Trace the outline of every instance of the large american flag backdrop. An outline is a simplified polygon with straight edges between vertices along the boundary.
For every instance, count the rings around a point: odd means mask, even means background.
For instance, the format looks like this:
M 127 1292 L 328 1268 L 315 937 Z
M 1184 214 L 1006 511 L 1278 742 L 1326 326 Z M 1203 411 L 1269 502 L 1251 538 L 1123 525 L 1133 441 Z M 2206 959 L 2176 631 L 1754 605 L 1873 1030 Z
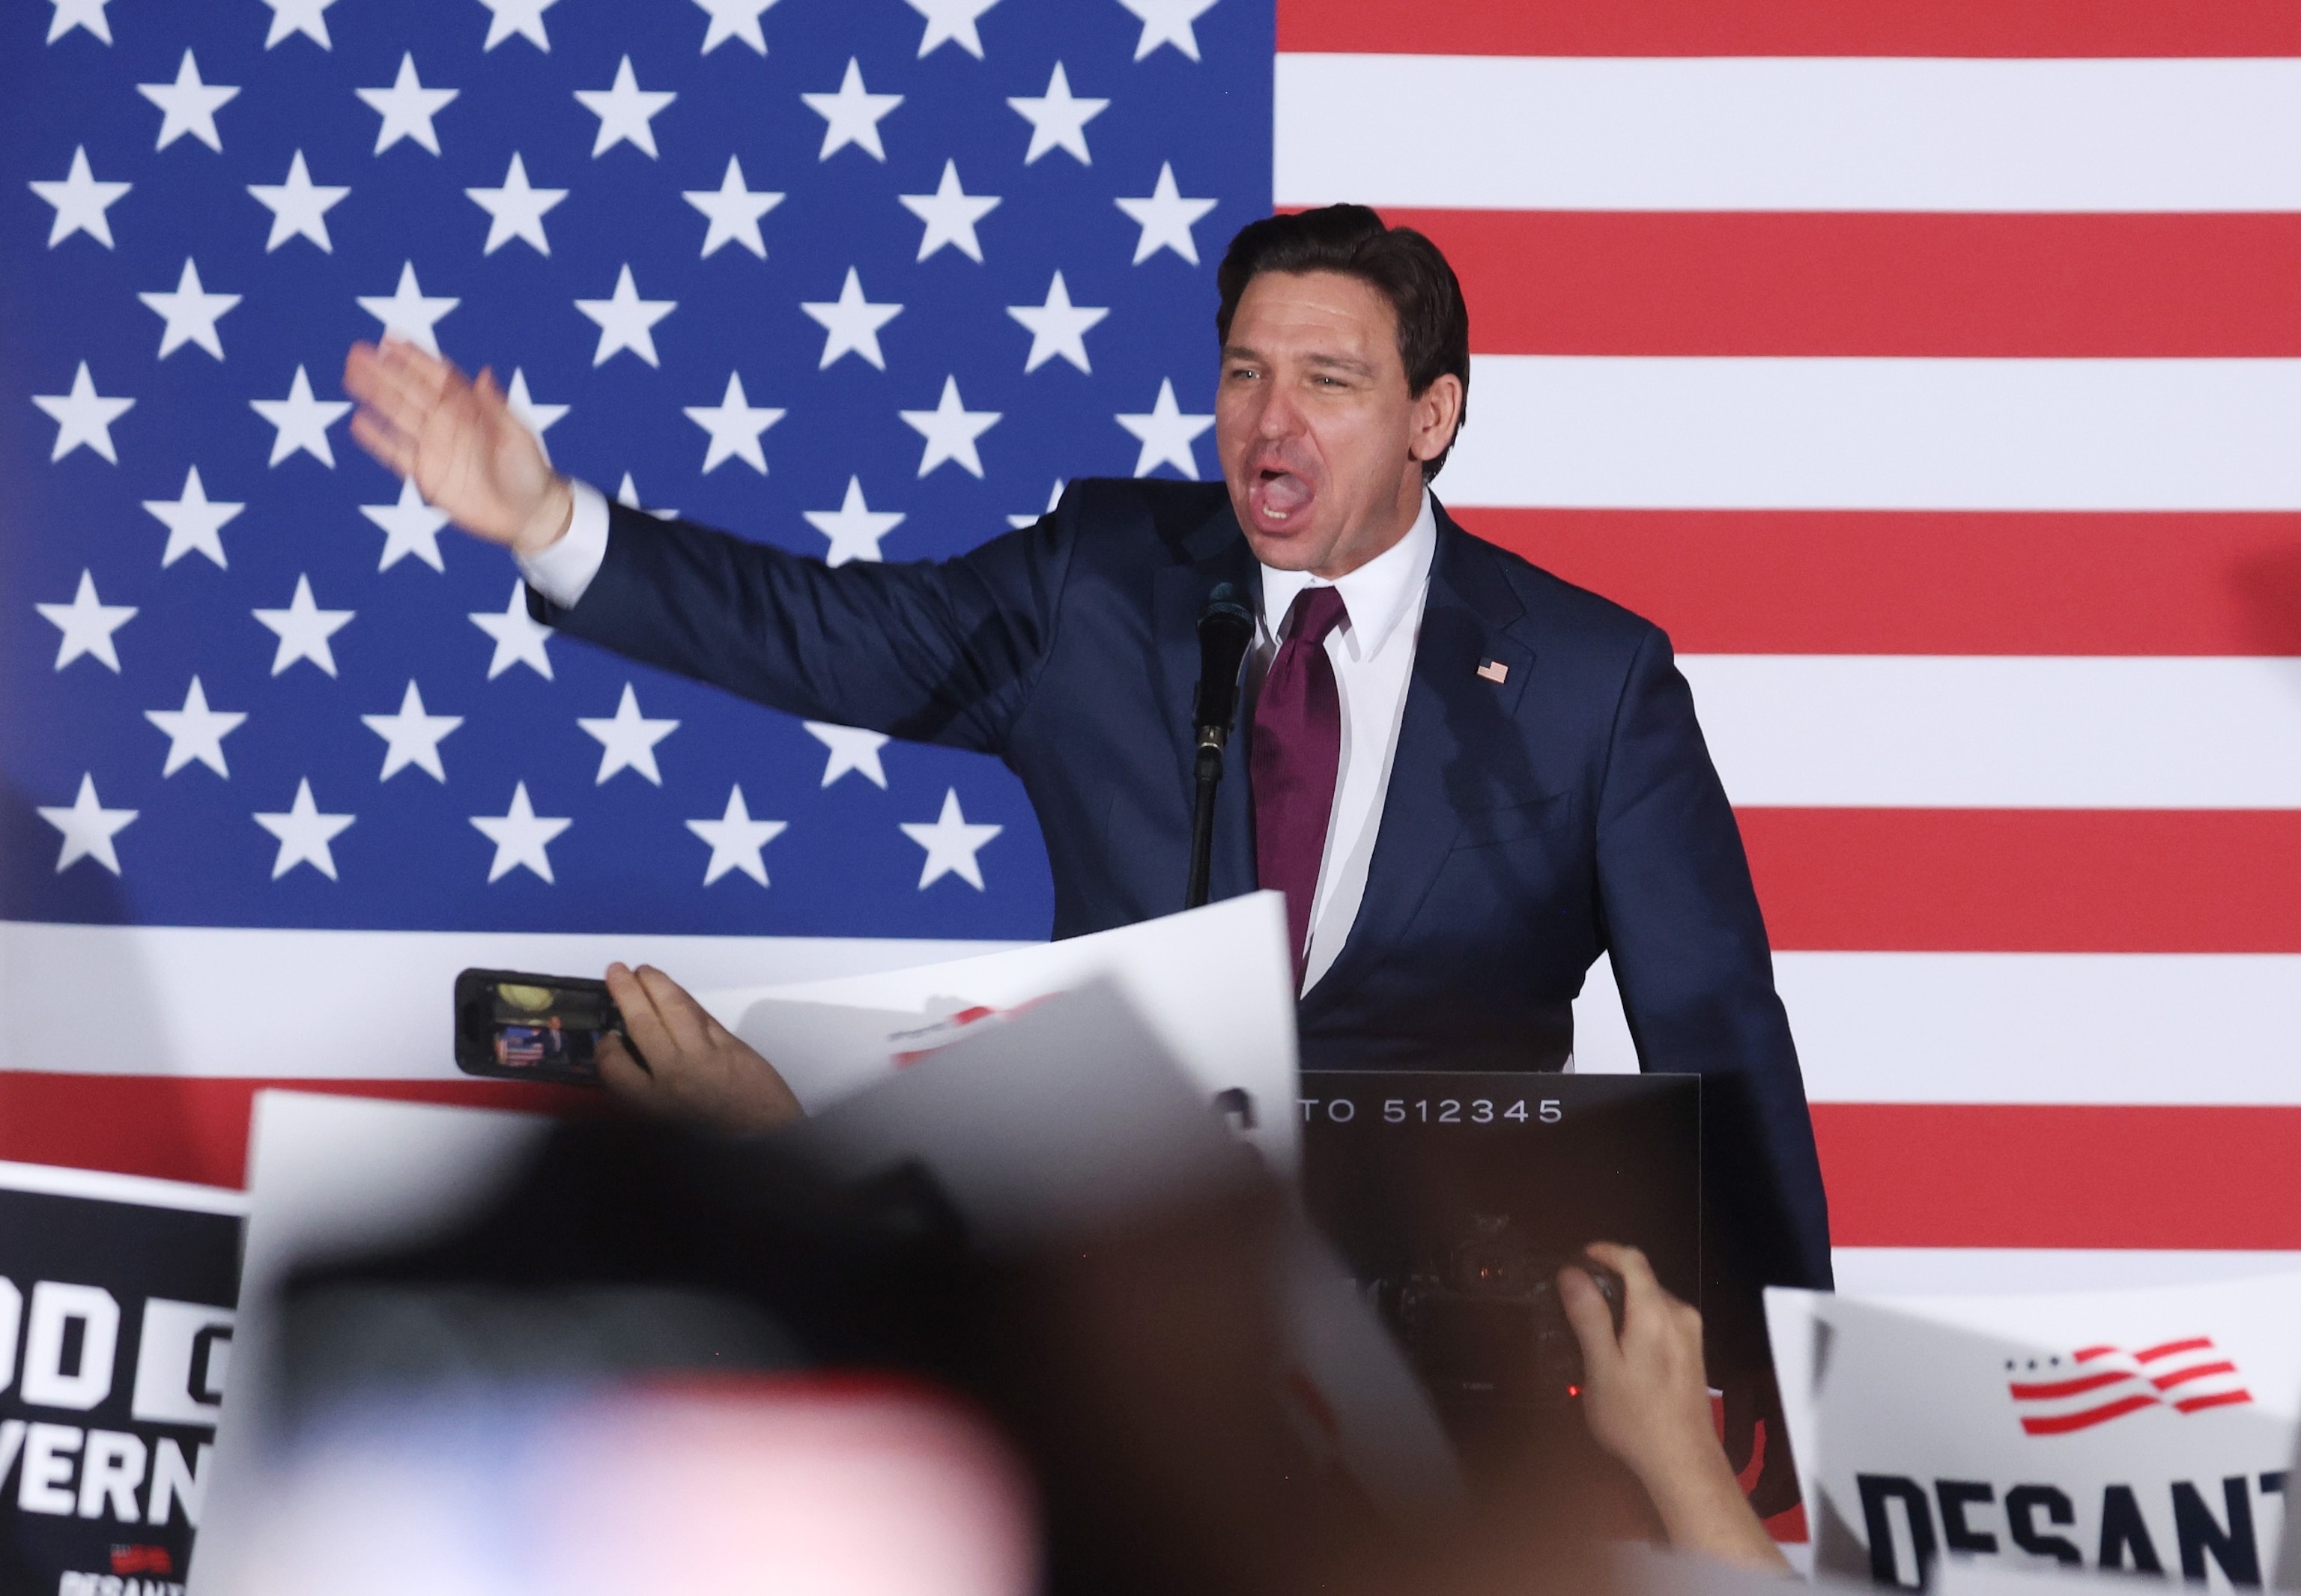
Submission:
M 1848 1275 L 1987 1285 L 2146 1249 L 2160 1272 L 2301 1240 L 2301 15 L 2284 4 L 1702 0 L 1425 6 L 1326 0 L 9 0 L 0 48 L 0 760 L 1 1157 L 237 1184 L 248 1091 L 264 1080 L 500 1101 L 448 1067 L 445 980 L 469 962 L 578 971 L 643 956 L 703 986 L 890 965 L 1045 932 L 1050 893 L 1025 802 L 995 764 L 795 722 L 525 629 L 505 558 L 460 538 L 356 451 L 339 417 L 342 350 L 389 326 L 503 376 L 562 465 L 610 490 L 834 560 L 952 554 L 1041 511 L 1059 478 L 1135 472 L 1212 475 L 1212 267 L 1232 230 L 1271 207 L 1360 199 L 1435 236 L 1464 275 L 1477 352 L 1469 428 L 1439 488 L 1468 525 L 1669 628 L 1743 823 L 1803 1056 Z M 1602 965 L 1581 1008 L 1586 1066 L 1626 1067 L 1629 1047 Z

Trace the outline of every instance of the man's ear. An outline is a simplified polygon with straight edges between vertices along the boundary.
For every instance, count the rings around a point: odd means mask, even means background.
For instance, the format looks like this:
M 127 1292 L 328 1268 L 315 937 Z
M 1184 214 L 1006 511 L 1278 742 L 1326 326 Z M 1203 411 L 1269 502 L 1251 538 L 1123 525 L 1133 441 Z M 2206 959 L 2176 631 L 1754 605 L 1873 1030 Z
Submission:
M 1454 440 L 1462 411 L 1464 390 L 1460 379 L 1453 373 L 1442 373 L 1415 399 L 1414 425 L 1410 439 L 1409 456 L 1424 463 L 1443 453 Z

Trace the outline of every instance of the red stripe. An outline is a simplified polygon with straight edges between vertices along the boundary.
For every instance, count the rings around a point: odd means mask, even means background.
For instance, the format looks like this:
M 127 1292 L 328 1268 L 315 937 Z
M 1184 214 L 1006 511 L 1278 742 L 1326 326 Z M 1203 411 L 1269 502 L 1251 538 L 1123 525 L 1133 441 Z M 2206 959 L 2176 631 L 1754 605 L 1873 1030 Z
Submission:
M 1966 57 L 2246 56 L 2301 54 L 2301 11 L 2285 0 L 2222 0 L 2176 5 L 2155 0 L 1455 0 L 1444 5 L 1400 5 L 1393 0 L 1278 0 L 1277 46 L 1281 51 L 1526 55 L 1904 55 Z
M 1390 210 L 1385 219 L 1428 233 L 1456 268 L 1470 310 L 1473 348 L 1481 355 L 2141 357 L 2301 355 L 2301 214 L 2163 214 L 1562 212 Z
M 2088 1362 L 2100 1357 L 2115 1354 L 2119 1349 L 2113 1346 L 2099 1345 L 2079 1349 L 2073 1354 L 2074 1361 L 2080 1363 Z
M 2009 1392 L 2014 1399 L 2021 1400 L 2057 1400 L 2077 1396 L 2108 1386 L 2136 1379 L 2138 1375 L 2125 1372 L 2107 1372 L 2076 1379 L 2050 1383 L 2009 1383 Z
M 2249 1392 L 2243 1390 L 2190 1398 L 2172 1404 L 2178 1411 L 2187 1414 L 2218 1407 L 2247 1403 L 2251 1402 Z
M 2179 1353 L 2213 1349 L 2213 1343 L 2209 1337 L 2196 1337 L 2163 1343 L 2138 1352 L 2134 1355 L 2138 1362 L 2147 1363 Z
M 2067 1415 L 2043 1417 L 2025 1416 L 2021 1419 L 2022 1429 L 2029 1434 L 2060 1434 L 2090 1428 L 2156 1403 L 2156 1398 L 2137 1394 L 2101 1407 Z
M 2199 811 L 1756 808 L 1737 814 L 1773 947 L 1781 950 L 2247 953 L 2301 953 L 2301 810 Z
M 520 1082 L 472 1080 L 376 1080 L 342 1081 L 140 1076 L 0 1072 L 0 1159 L 105 1170 L 231 1188 L 244 1185 L 251 1099 L 257 1090 L 274 1089 L 554 1113 L 600 1113 L 607 1102 L 599 1092 Z
M 1830 1204 L 1833 1241 L 1850 1246 L 2301 1249 L 2301 1206 L 2293 1199 L 2293 1172 L 2301 1166 L 2301 1107 L 2021 1106 L 1816 1103 L 1812 1114 Z M 2146 1172 L 2146 1194 L 2137 1193 L 2137 1172 Z
M 2222 1361 L 2184 1369 L 2151 1380 L 2152 1385 L 2161 1391 L 2199 1379 L 2237 1373 L 2233 1362 Z
M 1661 624 L 1682 653 L 2080 656 L 2301 656 L 2301 514 L 1564 510 L 1468 508 L 1454 511 L 1467 529 Z

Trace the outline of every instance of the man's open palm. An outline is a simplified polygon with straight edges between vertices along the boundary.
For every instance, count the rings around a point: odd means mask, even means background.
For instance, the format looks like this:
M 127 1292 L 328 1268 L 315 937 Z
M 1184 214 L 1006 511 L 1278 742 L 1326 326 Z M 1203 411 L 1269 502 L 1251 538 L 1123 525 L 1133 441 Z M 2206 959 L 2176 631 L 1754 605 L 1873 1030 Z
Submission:
M 387 338 L 381 347 L 356 343 L 347 359 L 343 387 L 361 405 L 351 424 L 356 439 L 388 468 L 414 481 L 423 498 L 466 531 L 521 553 L 535 553 L 556 539 L 566 524 L 569 491 L 548 463 L 537 437 L 512 413 L 502 391 L 488 370 L 474 383 L 450 363 L 402 340 Z

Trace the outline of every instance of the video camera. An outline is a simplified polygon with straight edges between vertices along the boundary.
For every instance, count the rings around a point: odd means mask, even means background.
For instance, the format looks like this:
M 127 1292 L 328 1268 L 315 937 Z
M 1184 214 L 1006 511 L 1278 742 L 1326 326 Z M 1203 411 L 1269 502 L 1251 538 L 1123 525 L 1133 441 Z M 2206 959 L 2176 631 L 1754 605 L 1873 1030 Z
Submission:
M 1435 1400 L 1445 1407 L 1477 1409 L 1547 1408 L 1578 1398 L 1585 1377 L 1580 1349 L 1555 1283 L 1559 1270 L 1570 1265 L 1588 1274 L 1607 1302 L 1618 1333 L 1624 1316 L 1622 1279 L 1613 1271 L 1589 1260 L 1538 1255 L 1513 1229 L 1510 1216 L 1474 1213 L 1450 1244 L 1418 1258 L 1402 1280 L 1374 1282 L 1376 1302 L 1396 1327 Z

